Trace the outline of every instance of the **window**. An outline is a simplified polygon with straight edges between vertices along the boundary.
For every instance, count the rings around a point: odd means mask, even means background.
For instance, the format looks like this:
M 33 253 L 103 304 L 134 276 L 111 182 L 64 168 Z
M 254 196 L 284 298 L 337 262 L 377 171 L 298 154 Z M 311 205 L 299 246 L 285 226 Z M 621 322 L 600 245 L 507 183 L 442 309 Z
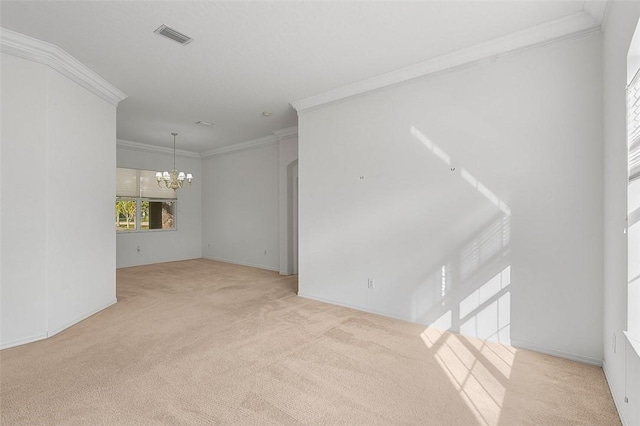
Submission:
M 115 206 L 116 220 L 116 231 L 128 231 L 137 229 L 136 223 L 137 215 L 137 203 L 136 199 L 124 198 L 117 197 Z
M 115 227 L 118 232 L 147 231 L 176 230 L 176 221 L 177 201 L 175 191 L 158 186 L 154 171 L 121 168 L 117 168 L 115 211 Z
M 640 337 L 640 286 L 640 71 L 636 62 L 635 73 L 627 88 L 627 129 L 628 159 L 627 216 L 627 277 L 628 281 L 627 294 L 628 299 L 627 322 L 627 331 L 636 338 Z M 633 39 L 636 40 L 636 34 Z
M 628 154 L 628 161 L 629 181 L 632 182 L 640 178 L 640 69 L 632 80 L 627 89 L 627 108 Z
M 174 218 L 174 209 L 175 201 L 169 200 L 164 200 L 158 201 L 145 199 L 141 201 L 141 229 L 145 230 L 152 229 L 175 229 Z

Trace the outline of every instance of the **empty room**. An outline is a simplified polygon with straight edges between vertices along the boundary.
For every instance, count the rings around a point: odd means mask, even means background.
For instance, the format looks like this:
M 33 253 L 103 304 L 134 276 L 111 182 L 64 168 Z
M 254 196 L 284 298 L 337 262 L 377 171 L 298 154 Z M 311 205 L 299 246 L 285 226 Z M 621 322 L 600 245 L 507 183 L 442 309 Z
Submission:
M 536 1 L 0 1 L 0 425 L 299 425 L 640 425 L 640 2 L 609 0 Z

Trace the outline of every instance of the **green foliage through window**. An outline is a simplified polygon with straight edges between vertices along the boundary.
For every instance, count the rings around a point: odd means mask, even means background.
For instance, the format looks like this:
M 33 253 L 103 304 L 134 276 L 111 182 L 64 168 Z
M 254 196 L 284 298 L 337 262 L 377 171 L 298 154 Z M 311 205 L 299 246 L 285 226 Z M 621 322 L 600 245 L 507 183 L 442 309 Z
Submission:
M 115 217 L 116 221 L 115 225 L 117 231 L 135 231 L 158 230 L 175 230 L 175 212 L 176 200 L 154 200 L 139 198 L 127 198 L 117 197 L 115 204 Z
M 120 231 L 125 230 L 136 230 L 136 212 L 137 208 L 136 204 L 136 200 L 126 199 L 116 199 L 115 207 L 116 221 L 116 230 Z

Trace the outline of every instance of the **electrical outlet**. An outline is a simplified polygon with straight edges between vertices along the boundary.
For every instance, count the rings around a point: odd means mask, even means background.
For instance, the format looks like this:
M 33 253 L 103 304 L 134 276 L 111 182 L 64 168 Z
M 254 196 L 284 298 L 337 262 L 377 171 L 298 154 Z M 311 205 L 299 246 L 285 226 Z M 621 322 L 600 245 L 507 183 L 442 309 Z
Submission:
M 369 278 L 368 281 L 368 288 L 370 289 L 374 289 L 374 282 L 373 278 Z

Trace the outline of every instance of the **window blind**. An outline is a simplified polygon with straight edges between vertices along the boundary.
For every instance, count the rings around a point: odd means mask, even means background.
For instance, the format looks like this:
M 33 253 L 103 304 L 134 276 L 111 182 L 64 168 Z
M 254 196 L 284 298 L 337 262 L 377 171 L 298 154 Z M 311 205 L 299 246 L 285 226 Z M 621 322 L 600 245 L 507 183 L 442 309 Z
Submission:
M 173 199 L 177 198 L 177 192 L 172 189 L 168 189 L 163 185 L 161 188 L 158 184 L 155 176 L 156 172 L 155 171 L 139 170 L 140 176 L 140 196 L 145 198 Z
M 640 73 L 638 71 L 627 88 L 627 113 L 628 147 L 629 182 L 630 181 L 640 178 Z
M 139 197 L 139 181 L 137 177 L 137 170 L 133 169 L 121 168 L 117 168 L 116 173 L 116 196 L 121 197 Z
M 177 199 L 176 191 L 159 186 L 155 177 L 155 171 L 131 169 L 125 168 L 117 168 L 116 173 L 116 196 L 121 197 L 130 197 L 134 198 L 139 197 L 161 199 Z

